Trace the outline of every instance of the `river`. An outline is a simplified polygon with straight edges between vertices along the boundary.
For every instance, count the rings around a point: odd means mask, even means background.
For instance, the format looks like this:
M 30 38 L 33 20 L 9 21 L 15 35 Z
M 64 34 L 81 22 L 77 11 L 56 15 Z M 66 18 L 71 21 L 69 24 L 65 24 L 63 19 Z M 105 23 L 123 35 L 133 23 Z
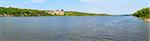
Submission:
M 144 21 L 135 17 L 131 16 L 54 16 L 50 17 L 46 16 L 48 17 L 0 17 L 0 41 L 148 41 L 148 27 Z

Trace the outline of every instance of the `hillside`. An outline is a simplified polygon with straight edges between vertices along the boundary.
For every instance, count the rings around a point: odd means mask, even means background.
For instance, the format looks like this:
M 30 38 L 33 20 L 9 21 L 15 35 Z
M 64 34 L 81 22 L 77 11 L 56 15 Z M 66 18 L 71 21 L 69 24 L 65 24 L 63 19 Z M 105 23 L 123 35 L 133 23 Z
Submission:
M 143 19 L 148 18 L 150 18 L 150 7 L 146 8 L 144 8 L 140 10 L 139 10 L 132 15 Z
M 107 14 L 96 14 L 90 13 L 76 12 L 68 11 L 64 11 L 64 15 L 55 15 L 49 14 L 47 11 L 49 10 L 45 10 L 31 9 L 24 9 L 11 7 L 0 7 L 0 16 L 103 16 Z
M 10 7 L 5 8 L 7 7 L 0 7 L 0 16 L 44 16 L 49 15 L 43 10 L 39 10 L 27 9 L 16 8 Z
M 135 13 L 132 15 L 138 17 L 146 21 L 146 22 L 150 22 L 150 7 L 146 8 L 144 8 L 140 10 L 139 10 Z

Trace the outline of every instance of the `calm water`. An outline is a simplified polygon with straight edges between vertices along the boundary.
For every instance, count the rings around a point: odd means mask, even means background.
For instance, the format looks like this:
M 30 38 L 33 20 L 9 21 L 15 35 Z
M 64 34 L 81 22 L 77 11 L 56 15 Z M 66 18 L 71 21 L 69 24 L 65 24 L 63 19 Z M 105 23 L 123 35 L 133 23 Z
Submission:
M 85 17 L 81 16 L 76 17 L 74 16 L 70 17 L 68 16 L 62 17 L 64 16 L 58 16 L 56 17 L 0 17 L 0 41 L 148 41 L 148 26 L 141 20 L 135 17 L 129 16 L 83 16 Z

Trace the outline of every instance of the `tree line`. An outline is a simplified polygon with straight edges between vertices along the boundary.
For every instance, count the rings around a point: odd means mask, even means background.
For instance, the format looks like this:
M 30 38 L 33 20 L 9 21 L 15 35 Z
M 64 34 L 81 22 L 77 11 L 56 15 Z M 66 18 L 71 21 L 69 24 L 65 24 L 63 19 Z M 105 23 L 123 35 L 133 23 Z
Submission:
M 49 14 L 47 14 L 47 12 L 43 10 L 31 9 L 23 9 L 11 7 L 0 7 L 0 15 L 11 16 L 49 16 Z

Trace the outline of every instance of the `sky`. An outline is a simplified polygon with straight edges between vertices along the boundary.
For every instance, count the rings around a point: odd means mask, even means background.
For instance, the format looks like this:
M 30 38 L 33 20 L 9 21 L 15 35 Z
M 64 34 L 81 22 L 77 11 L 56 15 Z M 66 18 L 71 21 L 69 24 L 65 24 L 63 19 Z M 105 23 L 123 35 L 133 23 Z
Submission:
M 49 10 L 55 10 L 59 9 L 57 10 L 64 9 L 66 11 L 77 11 L 82 12 L 95 13 L 100 14 L 100 13 L 104 14 L 103 13 L 107 14 L 118 15 L 127 14 L 131 14 L 137 11 L 138 10 L 139 10 L 145 7 L 150 7 L 150 0 L 0 0 L 0 6 L 3 7 L 7 7 L 11 6 L 9 7 L 25 8 L 34 9 Z

